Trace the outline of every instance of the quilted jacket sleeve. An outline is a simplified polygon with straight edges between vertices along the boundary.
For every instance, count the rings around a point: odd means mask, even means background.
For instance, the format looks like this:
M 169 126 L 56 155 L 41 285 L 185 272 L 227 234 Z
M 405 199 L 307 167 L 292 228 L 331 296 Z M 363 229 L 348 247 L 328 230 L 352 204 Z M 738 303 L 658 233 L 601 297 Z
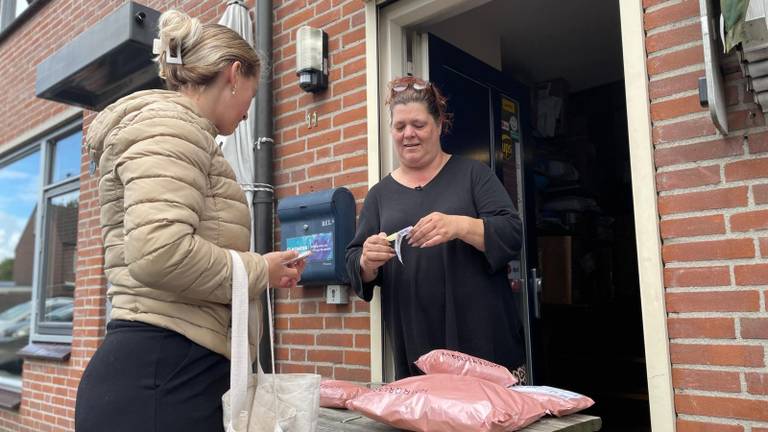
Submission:
M 208 176 L 214 149 L 207 145 L 209 138 L 198 127 L 182 119 L 157 118 L 144 120 L 139 124 L 126 127 L 117 140 L 130 143 L 115 164 L 115 173 L 124 187 L 125 260 L 131 277 L 141 284 L 150 288 L 172 292 L 186 297 L 227 304 L 231 302 L 231 285 L 232 269 L 231 258 L 227 250 L 195 234 L 205 202 L 204 192 L 208 187 Z M 268 268 L 263 256 L 244 251 L 241 255 L 248 271 L 250 298 L 256 298 L 268 285 Z

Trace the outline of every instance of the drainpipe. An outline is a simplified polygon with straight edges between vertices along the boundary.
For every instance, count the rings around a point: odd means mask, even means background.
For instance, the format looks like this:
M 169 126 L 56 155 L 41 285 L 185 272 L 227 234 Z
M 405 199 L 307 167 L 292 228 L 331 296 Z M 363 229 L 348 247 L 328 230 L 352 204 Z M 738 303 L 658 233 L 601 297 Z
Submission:
M 274 200 L 273 171 L 273 127 L 271 65 L 272 51 L 272 19 L 273 9 L 271 0 L 256 0 L 256 29 L 257 33 L 256 48 L 263 56 L 262 70 L 266 69 L 266 73 L 261 74 L 256 100 L 256 125 L 255 162 L 254 224 L 255 248 L 256 252 L 264 254 L 273 250 L 274 240 L 274 223 L 273 218 Z M 271 363 L 268 318 L 267 314 L 263 313 L 263 335 L 260 345 L 259 359 L 264 372 L 272 372 L 273 365 Z M 262 304 L 266 305 L 267 297 L 266 291 L 262 298 Z

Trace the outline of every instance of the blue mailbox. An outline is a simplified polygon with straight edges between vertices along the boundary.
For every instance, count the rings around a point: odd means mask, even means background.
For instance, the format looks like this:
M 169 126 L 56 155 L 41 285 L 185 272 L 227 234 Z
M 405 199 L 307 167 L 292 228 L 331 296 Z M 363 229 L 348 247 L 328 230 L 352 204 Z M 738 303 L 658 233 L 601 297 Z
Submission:
M 307 265 L 302 276 L 302 283 L 331 284 L 344 284 L 349 282 L 345 260 L 345 249 L 353 238 L 355 230 L 355 200 L 350 190 L 341 187 L 285 198 L 278 202 L 277 212 L 281 227 L 281 250 L 311 251 L 312 253 L 307 259 Z

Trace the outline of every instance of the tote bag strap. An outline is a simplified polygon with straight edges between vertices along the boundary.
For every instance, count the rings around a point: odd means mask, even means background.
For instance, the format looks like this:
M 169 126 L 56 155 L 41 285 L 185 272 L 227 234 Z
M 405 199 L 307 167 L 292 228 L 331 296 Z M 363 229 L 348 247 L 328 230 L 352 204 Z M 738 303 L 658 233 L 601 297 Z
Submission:
M 245 267 L 239 254 L 233 250 L 229 250 L 232 260 L 232 305 L 231 356 L 230 383 L 230 417 L 233 429 L 238 431 L 244 430 L 248 420 L 247 394 L 248 380 L 250 373 L 250 355 L 248 341 L 248 316 L 249 312 L 248 297 L 248 281 Z

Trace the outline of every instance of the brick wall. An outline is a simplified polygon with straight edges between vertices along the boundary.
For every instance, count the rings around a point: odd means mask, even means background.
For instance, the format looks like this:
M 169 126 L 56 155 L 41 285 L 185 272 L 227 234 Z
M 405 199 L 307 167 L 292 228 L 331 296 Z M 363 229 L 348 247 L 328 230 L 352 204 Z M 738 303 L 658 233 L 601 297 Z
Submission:
M 768 282 L 768 205 L 768 134 L 763 115 L 746 92 L 735 55 L 723 56 L 730 133 L 726 139 L 717 133 L 706 111 L 698 104 L 697 81 L 704 72 L 698 0 L 644 0 L 647 61 L 659 199 L 668 320 L 678 432 L 719 431 L 768 431 L 768 378 L 765 353 L 768 337 L 768 319 L 766 315 L 766 286 Z
M 100 236 L 97 182 L 87 174 L 88 156 L 83 153 L 78 231 L 78 255 L 71 359 L 66 362 L 28 360 L 24 363 L 21 406 L 18 411 L 0 410 L 0 430 L 19 431 L 73 431 L 74 404 L 77 386 L 83 370 L 103 338 L 105 326 L 105 300 L 106 282 L 102 272 L 103 252 Z M 37 65 L 79 34 L 121 5 L 123 1 L 109 0 L 52 0 L 0 41 L 0 73 L 5 85 L 0 97 L 0 146 L 66 110 L 67 106 L 34 98 L 34 87 Z M 139 0 L 143 4 L 161 11 L 174 6 L 206 21 L 217 21 L 226 7 L 226 1 Z M 335 4 L 333 22 L 346 23 L 347 29 L 360 27 L 339 15 L 342 11 L 351 14 L 357 6 Z M 353 37 L 341 25 L 336 27 L 336 35 L 345 34 L 345 39 L 335 38 L 335 48 L 349 46 Z M 285 48 L 284 58 L 289 59 L 290 39 L 275 39 L 276 54 Z M 335 154 L 326 159 L 342 161 L 346 170 L 361 166 L 359 162 L 344 159 Z M 358 182 L 352 173 L 335 179 L 338 185 Z M 83 115 L 85 132 L 96 113 L 87 112 Z M 365 342 L 365 335 L 360 335 L 352 342 L 361 347 Z M 346 75 L 351 77 L 355 66 L 347 62 Z M 344 102 L 349 107 L 355 97 L 348 95 Z M 353 155 L 352 144 L 348 139 L 348 153 Z M 294 2 L 300 8 L 307 6 L 302 2 Z M 329 343 L 319 337 L 318 345 Z M 248 4 L 252 9 L 256 0 L 249 0 Z M 357 197 L 362 197 L 362 190 L 356 190 Z M 323 5 L 319 3 L 314 6 L 321 10 Z
M 367 191 L 367 148 L 364 4 L 362 0 L 294 0 L 290 1 L 275 1 L 273 71 L 275 131 L 275 181 L 278 198 L 340 186 L 349 187 L 360 204 Z M 277 291 L 276 324 L 279 341 L 276 360 L 281 372 L 315 372 L 327 377 L 366 382 L 370 380 L 370 352 L 369 305 L 352 295 L 348 305 L 329 305 L 324 302 L 325 287 L 304 286 L 294 289 Z M 305 93 L 299 87 L 295 73 L 296 61 L 295 35 L 299 27 L 306 24 L 328 32 L 329 46 L 329 89 L 317 94 Z M 317 112 L 317 124 L 307 127 L 305 116 Z

